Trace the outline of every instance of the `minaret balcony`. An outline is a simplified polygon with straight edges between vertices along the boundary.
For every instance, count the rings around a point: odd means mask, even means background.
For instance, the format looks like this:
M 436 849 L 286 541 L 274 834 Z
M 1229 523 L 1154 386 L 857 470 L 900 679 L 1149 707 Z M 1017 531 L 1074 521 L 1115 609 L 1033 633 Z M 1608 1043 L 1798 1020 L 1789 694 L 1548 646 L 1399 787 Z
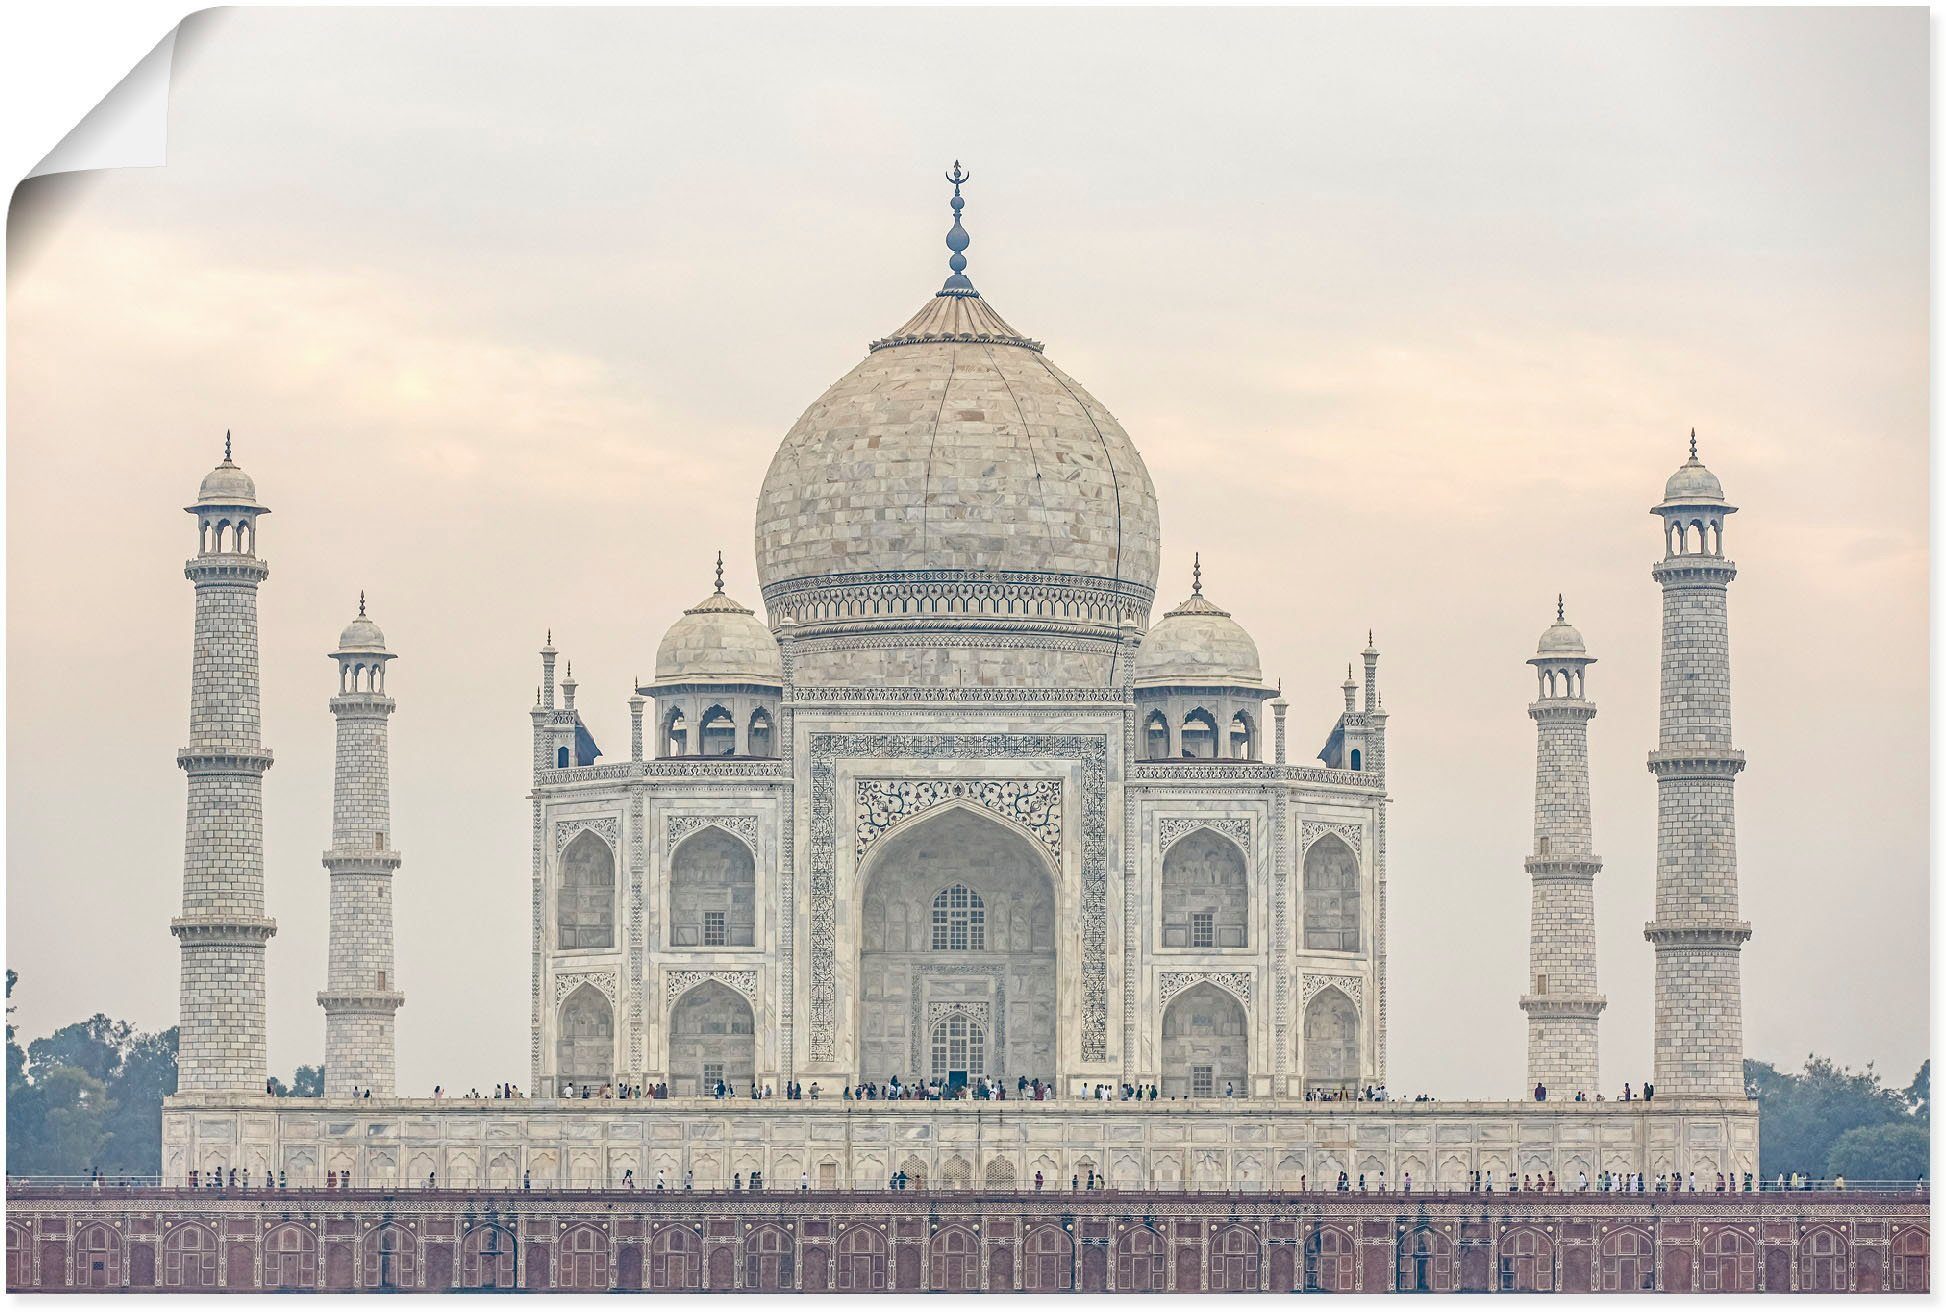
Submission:
M 402 854 L 395 850 L 343 850 L 334 848 L 324 851 L 321 862 L 333 874 L 360 874 L 381 875 L 394 873 L 402 864 Z
M 365 1014 L 388 1015 L 399 1009 L 404 1003 L 403 993 L 380 990 L 347 990 L 321 990 L 316 997 L 319 1004 L 330 1012 L 340 1014 Z
M 1591 881 L 1604 868 L 1601 858 L 1592 854 L 1577 854 L 1557 855 L 1551 854 L 1546 856 L 1529 856 L 1525 862 L 1525 870 L 1536 879 L 1544 881 L 1579 882 Z
M 186 946 L 259 946 L 276 934 L 276 922 L 270 918 L 227 916 L 215 917 L 193 916 L 176 918 L 171 921 L 171 933 Z
M 1751 925 L 1747 922 L 1652 921 L 1645 924 L 1645 938 L 1659 949 L 1667 947 L 1712 948 L 1737 949 L 1752 936 Z
M 1519 1002 L 1519 1007 L 1531 1017 L 1539 1019 L 1597 1019 L 1606 1006 L 1605 996 L 1599 995 L 1524 995 Z
M 1648 769 L 1659 780 L 1698 779 L 1703 780 L 1732 780 L 1745 768 L 1745 754 L 1739 750 L 1699 745 L 1661 748 L 1648 754 Z
M 180 749 L 177 756 L 178 766 L 191 775 L 223 775 L 260 776 L 268 770 L 273 762 L 273 754 L 263 747 L 235 748 L 205 746 Z
M 186 577 L 196 584 L 225 582 L 254 585 L 265 580 L 269 573 L 267 563 L 253 556 L 225 553 L 192 558 L 186 561 L 184 572 Z
M 1688 586 L 1719 587 L 1727 584 L 1735 578 L 1738 572 L 1735 562 L 1725 557 L 1702 555 L 1681 555 L 1668 557 L 1652 566 L 1652 576 L 1656 582 L 1665 586 Z

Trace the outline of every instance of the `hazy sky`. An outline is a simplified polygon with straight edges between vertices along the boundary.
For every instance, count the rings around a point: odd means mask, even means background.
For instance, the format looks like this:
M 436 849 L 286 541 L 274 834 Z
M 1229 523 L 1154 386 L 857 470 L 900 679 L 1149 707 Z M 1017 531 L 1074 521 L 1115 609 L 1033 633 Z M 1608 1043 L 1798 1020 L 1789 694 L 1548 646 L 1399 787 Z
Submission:
M 27 1034 L 101 1010 L 159 1028 L 175 1020 L 182 830 L 193 524 L 182 512 L 229 429 L 272 514 L 262 529 L 265 728 L 273 1068 L 320 1059 L 334 674 L 325 656 L 364 588 L 393 648 L 401 1089 L 528 1081 L 529 719 L 544 628 L 574 663 L 585 713 L 610 756 L 626 756 L 629 682 L 725 550 L 732 594 L 753 605 L 752 511 L 772 449 L 804 407 L 928 297 L 944 275 L 947 165 L 966 161 L 971 275 L 999 311 L 1114 411 L 1146 456 L 1163 507 L 1163 608 L 1181 598 L 1200 549 L 1208 592 L 1250 628 L 1291 702 L 1292 758 L 1307 759 L 1332 726 L 1344 666 L 1375 628 L 1391 725 L 1390 1058 L 1394 1091 L 1509 1096 L 1521 1088 L 1533 761 L 1530 654 L 1561 590 L 1599 662 L 1590 679 L 1606 1083 L 1649 1073 L 1653 859 L 1659 528 L 1647 513 L 1695 427 L 1730 496 L 1736 739 L 1751 761 L 1739 787 L 1747 1051 L 1793 1065 L 1812 1049 L 1907 1080 L 1928 1045 L 1928 20 L 1925 11 L 295 11 L 198 14 L 178 47 L 167 167 L 42 180 L 16 196 L 9 290 L 8 957 Z

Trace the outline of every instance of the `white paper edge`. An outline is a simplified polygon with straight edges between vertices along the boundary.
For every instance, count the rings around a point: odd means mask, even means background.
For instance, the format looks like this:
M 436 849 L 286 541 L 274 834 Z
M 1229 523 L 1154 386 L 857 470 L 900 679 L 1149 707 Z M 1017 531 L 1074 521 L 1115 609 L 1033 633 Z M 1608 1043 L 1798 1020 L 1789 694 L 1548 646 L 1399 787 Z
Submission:
M 115 168 L 164 166 L 167 158 L 167 122 L 171 68 L 179 26 L 173 29 L 26 175 L 29 179 L 58 173 Z

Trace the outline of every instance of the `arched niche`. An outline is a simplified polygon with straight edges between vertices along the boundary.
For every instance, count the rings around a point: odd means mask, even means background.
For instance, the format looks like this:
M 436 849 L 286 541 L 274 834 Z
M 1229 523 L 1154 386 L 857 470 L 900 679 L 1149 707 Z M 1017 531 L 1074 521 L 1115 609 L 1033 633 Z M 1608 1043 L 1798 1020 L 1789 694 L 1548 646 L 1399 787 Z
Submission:
M 755 1017 L 750 1001 L 718 980 L 710 980 L 684 992 L 671 1009 L 669 1020 L 669 1066 L 672 1090 L 675 1095 L 711 1096 L 718 1080 L 746 1096 L 755 1075 Z
M 985 1027 L 985 1074 L 1055 1079 L 1057 982 L 1057 896 L 1053 870 L 1041 846 L 1005 822 L 970 807 L 947 804 L 880 838 L 861 871 L 856 1020 L 859 1077 L 884 1082 L 895 1074 L 908 1081 L 933 1076 L 932 1013 L 958 1005 Z
M 614 852 L 593 830 L 583 830 L 569 842 L 560 857 L 557 903 L 557 943 L 561 949 L 606 949 L 615 947 L 615 923 L 616 881 Z
M 1181 837 L 1169 847 L 1163 859 L 1161 886 L 1162 945 L 1167 948 L 1197 948 L 1209 950 L 1247 947 L 1248 895 L 1245 854 L 1230 840 L 1212 830 L 1201 827 Z
M 1357 1008 L 1345 993 L 1335 988 L 1326 988 L 1319 991 L 1305 1007 L 1303 1027 L 1304 1077 L 1306 1090 L 1329 1093 L 1356 1091 L 1360 1077 L 1360 1030 Z
M 1357 952 L 1361 947 L 1361 881 L 1358 856 L 1342 838 L 1332 833 L 1316 840 L 1305 853 L 1303 869 L 1303 947 L 1308 950 Z
M 683 839 L 670 859 L 670 927 L 673 947 L 749 947 L 755 942 L 755 869 L 753 853 L 743 841 L 712 824 Z
M 1163 1013 L 1161 1049 L 1162 1095 L 1172 1097 L 1221 1097 L 1228 1091 L 1243 1097 L 1248 1087 L 1248 1020 L 1243 1007 L 1233 995 L 1206 981 L 1184 991 L 1171 1001 Z
M 615 1072 L 613 1007 L 605 996 L 591 984 L 583 983 L 569 994 L 559 1006 L 556 1062 L 557 1084 L 572 1082 L 578 1089 L 585 1085 L 597 1088 L 613 1081 Z

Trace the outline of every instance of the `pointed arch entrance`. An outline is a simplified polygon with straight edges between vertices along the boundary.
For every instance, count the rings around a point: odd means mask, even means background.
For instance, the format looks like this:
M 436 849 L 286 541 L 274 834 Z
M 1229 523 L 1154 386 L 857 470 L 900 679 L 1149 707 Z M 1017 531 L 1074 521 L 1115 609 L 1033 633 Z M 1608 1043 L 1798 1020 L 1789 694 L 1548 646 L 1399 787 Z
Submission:
M 683 993 L 669 1013 L 671 1091 L 680 1096 L 710 1096 L 719 1081 L 736 1094 L 747 1094 L 755 1076 L 755 1015 L 749 1001 L 722 983 L 712 979 Z
M 1057 899 L 1055 877 L 1042 848 L 1013 827 L 969 806 L 949 805 L 927 813 L 880 839 L 861 871 L 856 1015 L 859 1077 L 870 1080 L 977 1080 L 980 1076 L 1057 1078 Z

